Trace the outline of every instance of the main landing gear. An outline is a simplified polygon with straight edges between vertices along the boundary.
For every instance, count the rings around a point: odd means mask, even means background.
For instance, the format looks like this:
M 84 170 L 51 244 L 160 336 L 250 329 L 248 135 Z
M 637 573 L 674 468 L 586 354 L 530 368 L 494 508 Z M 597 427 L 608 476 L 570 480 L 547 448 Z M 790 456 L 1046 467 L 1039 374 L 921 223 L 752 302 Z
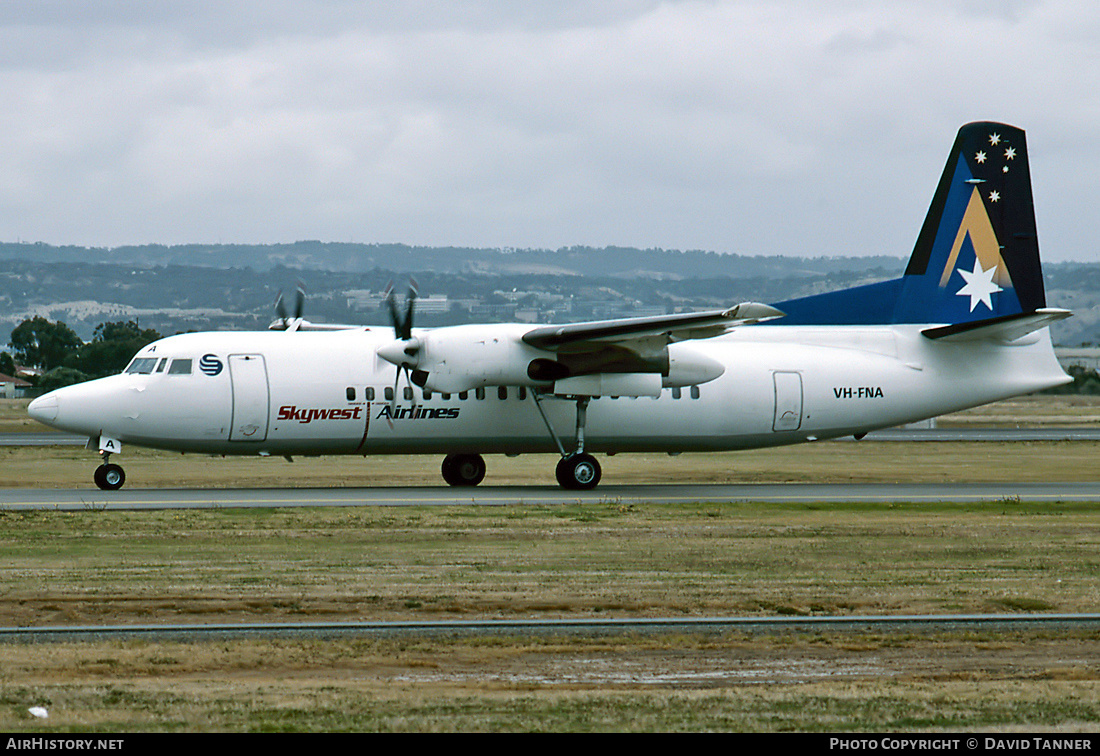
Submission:
M 556 479 L 561 487 L 572 490 L 591 490 L 599 484 L 602 474 L 602 470 L 596 458 L 584 451 L 584 437 L 587 407 L 591 397 L 585 396 L 572 397 L 576 400 L 576 451 L 568 454 L 553 429 L 536 393 L 531 393 L 542 418 L 561 455 L 555 470 Z M 442 476 L 450 486 L 462 487 L 476 486 L 484 477 L 486 469 L 484 459 L 479 454 L 449 454 L 442 463 Z
M 559 438 L 554 431 L 544 410 L 538 393 L 532 393 L 537 408 L 561 455 L 555 471 L 557 482 L 564 488 L 572 490 L 590 490 L 596 487 L 601 480 L 602 471 L 596 458 L 584 451 L 587 409 L 591 396 L 576 396 L 576 426 L 575 430 L 576 450 L 572 453 L 567 453 Z
M 449 485 L 459 487 L 470 487 L 478 485 L 484 478 L 486 471 L 486 463 L 480 454 L 449 454 L 442 463 L 442 474 L 444 479 Z
M 602 472 L 598 461 L 591 455 L 582 452 L 578 452 L 561 458 L 557 464 L 555 472 L 558 483 L 564 488 L 574 490 L 589 490 L 595 488 L 599 483 Z

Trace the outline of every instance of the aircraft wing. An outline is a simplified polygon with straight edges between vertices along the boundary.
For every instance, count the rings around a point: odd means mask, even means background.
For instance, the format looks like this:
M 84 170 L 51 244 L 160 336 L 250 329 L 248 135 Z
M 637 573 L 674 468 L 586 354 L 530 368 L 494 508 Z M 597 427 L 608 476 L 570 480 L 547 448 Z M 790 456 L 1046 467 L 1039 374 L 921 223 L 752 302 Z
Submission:
M 727 309 L 691 313 L 568 324 L 535 328 L 523 334 L 522 341 L 533 347 L 549 351 L 568 351 L 593 347 L 595 341 L 603 344 L 647 340 L 659 340 L 665 343 L 718 336 L 738 326 L 747 325 L 784 316 L 783 312 L 766 304 L 746 302 Z

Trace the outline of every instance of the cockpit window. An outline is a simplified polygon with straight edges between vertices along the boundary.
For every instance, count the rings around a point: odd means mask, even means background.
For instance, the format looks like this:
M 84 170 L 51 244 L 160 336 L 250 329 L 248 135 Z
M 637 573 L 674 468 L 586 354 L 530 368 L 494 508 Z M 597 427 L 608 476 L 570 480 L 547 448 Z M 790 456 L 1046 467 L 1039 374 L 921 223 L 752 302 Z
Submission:
M 168 374 L 173 375 L 183 374 L 190 375 L 192 371 L 192 359 L 188 358 L 186 359 L 173 359 L 169 368 Z
M 125 372 L 129 374 L 151 374 L 157 362 L 157 358 L 135 358 L 126 369 Z

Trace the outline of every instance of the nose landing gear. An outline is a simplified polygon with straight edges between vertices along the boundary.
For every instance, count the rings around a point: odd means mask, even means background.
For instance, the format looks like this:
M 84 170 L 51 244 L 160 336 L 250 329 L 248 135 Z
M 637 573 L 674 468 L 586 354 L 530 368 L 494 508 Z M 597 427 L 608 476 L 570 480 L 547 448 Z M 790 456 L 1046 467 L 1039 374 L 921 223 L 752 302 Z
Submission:
M 94 471 L 93 479 L 99 489 L 103 490 L 118 490 L 125 483 L 125 472 L 121 466 L 109 462 L 111 453 L 120 450 L 120 443 L 115 439 L 105 436 L 100 438 L 100 447 L 99 451 L 103 463 Z
M 117 464 L 108 464 L 105 462 L 96 469 L 96 474 L 92 476 L 98 486 L 104 491 L 118 491 L 127 480 L 127 473 Z
M 97 486 L 103 490 L 117 490 L 122 487 L 125 481 L 125 474 L 123 468 L 116 464 L 109 464 L 105 462 L 95 469 L 93 478 Z

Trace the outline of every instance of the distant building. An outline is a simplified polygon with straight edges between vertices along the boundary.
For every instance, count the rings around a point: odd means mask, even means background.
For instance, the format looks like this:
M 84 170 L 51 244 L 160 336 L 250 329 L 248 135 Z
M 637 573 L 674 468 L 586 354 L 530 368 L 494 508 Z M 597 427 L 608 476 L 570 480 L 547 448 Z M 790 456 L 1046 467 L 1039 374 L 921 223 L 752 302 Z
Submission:
M 1055 348 L 1055 354 L 1063 369 L 1076 366 L 1094 370 L 1100 372 L 1100 348 Z
M 33 387 L 30 383 L 22 379 L 0 373 L 0 398 L 12 399 L 15 398 L 24 398 Z
M 424 314 L 432 313 L 437 314 L 446 313 L 450 308 L 447 295 L 430 295 L 432 296 L 422 297 L 417 299 L 415 304 L 416 312 Z
M 344 292 L 348 308 L 359 311 L 372 311 L 380 309 L 385 305 L 386 297 L 384 292 L 375 292 L 368 290 L 348 290 Z M 445 313 L 450 309 L 450 303 L 447 295 L 432 295 L 417 298 L 415 306 L 417 313 L 432 313 L 436 314 Z M 404 307 L 403 295 L 398 297 L 399 306 Z

